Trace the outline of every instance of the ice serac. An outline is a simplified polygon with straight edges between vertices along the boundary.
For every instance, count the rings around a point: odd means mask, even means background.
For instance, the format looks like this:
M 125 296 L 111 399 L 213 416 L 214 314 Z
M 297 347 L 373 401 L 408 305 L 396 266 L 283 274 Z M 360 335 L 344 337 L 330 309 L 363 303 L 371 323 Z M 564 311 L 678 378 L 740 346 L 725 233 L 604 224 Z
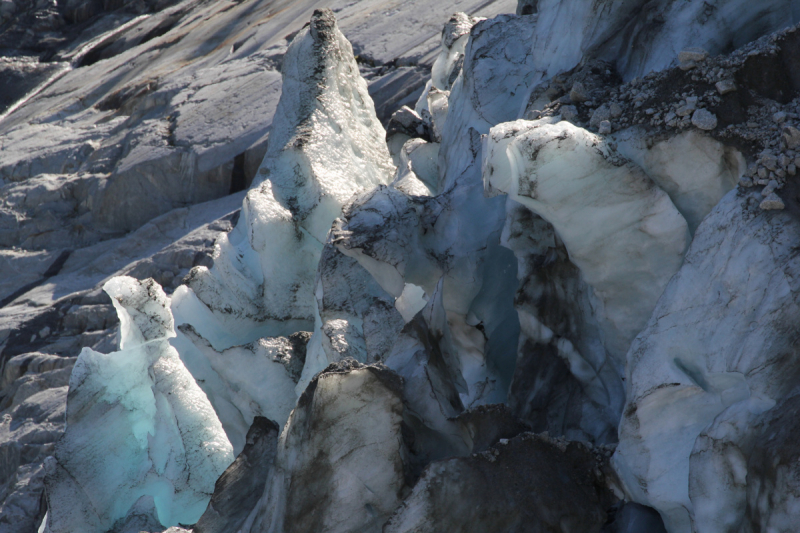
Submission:
M 743 521 L 757 531 L 774 516 L 777 531 L 785 504 L 767 504 L 780 475 L 784 455 L 794 453 L 782 446 L 786 435 L 770 440 L 777 433 L 770 421 L 785 419 L 776 403 L 791 404 L 789 397 L 800 375 L 797 365 L 798 335 L 796 324 L 800 306 L 798 285 L 800 266 L 796 250 L 800 229 L 796 216 L 788 211 L 766 212 L 751 208 L 737 190 L 729 192 L 700 225 L 682 268 L 668 285 L 649 322 L 628 352 L 627 402 L 620 428 L 620 443 L 613 460 L 632 499 L 654 507 L 662 514 L 669 532 L 710 531 L 739 531 Z M 764 453 L 774 453 L 774 462 L 764 464 Z
M 364 80 L 360 76 L 351 45 L 338 29 L 332 11 L 325 9 L 315 11 L 309 26 L 296 34 L 283 59 L 283 91 L 273 121 L 267 151 L 243 206 L 242 219 L 230 236 L 219 241 L 213 269 L 198 266 L 188 284 L 199 300 L 181 294 L 184 310 L 178 313 L 181 320 L 191 324 L 218 350 L 267 336 L 287 335 L 301 329 L 310 330 L 314 320 L 314 277 L 321 250 L 333 220 L 340 215 L 343 204 L 356 193 L 390 181 L 395 170 L 384 141 L 385 131 L 378 120 Z M 200 325 L 215 322 L 200 319 L 200 315 L 207 314 L 203 307 L 210 309 L 217 327 Z
M 686 131 L 665 140 L 648 139 L 646 132 L 639 128 L 632 128 L 614 136 L 619 152 L 643 168 L 650 178 L 668 194 L 689 225 L 690 230 L 693 235 L 701 221 L 737 183 L 746 170 L 745 157 L 738 150 L 695 130 Z
M 314 378 L 301 397 L 280 437 L 274 468 L 268 478 L 264 495 L 241 530 L 252 533 L 338 532 L 347 531 L 380 532 L 384 523 L 399 504 L 406 486 L 404 466 L 408 452 L 404 441 L 402 426 L 403 417 L 402 380 L 390 370 L 379 365 L 365 366 L 350 359 L 330 366 Z
M 461 362 L 449 370 L 461 374 L 459 395 L 464 406 L 498 403 L 505 401 L 507 385 L 513 372 L 513 360 L 509 361 L 509 354 L 513 355 L 518 335 L 517 323 L 512 304 L 515 284 L 513 255 L 499 246 L 499 231 L 485 233 L 485 227 L 464 235 L 462 223 L 478 227 L 480 219 L 466 220 L 468 208 L 446 194 L 430 198 L 410 197 L 390 186 L 366 193 L 345 210 L 344 217 L 336 222 L 330 239 L 343 253 L 356 259 L 388 293 L 396 297 L 397 308 L 419 310 L 437 293 L 444 327 L 451 332 L 451 348 Z M 403 307 L 415 299 L 412 294 L 419 289 L 425 292 L 414 305 Z
M 434 167 L 429 156 L 435 149 L 434 144 L 410 139 L 404 144 L 411 171 L 426 184 L 433 196 L 426 198 L 404 186 L 404 179 L 361 195 L 348 207 L 332 231 L 332 242 L 345 254 L 355 258 L 387 292 L 396 297 L 398 308 L 406 309 L 408 321 L 417 312 L 438 289 L 447 329 L 452 333 L 452 348 L 470 363 L 452 371 L 473 370 L 462 375 L 463 387 L 459 393 L 464 407 L 505 401 L 507 387 L 513 371 L 518 329 L 513 303 L 515 262 L 512 254 L 498 244 L 504 221 L 504 199 L 484 197 L 480 171 L 480 135 L 499 122 L 515 118 L 518 105 L 522 102 L 527 73 L 532 67 L 523 44 L 536 22 L 530 17 L 504 15 L 478 22 L 465 33 L 474 21 L 457 15 L 443 36 L 442 53 L 449 54 L 456 41 L 467 36 L 463 65 L 450 94 L 434 87 L 427 96 L 442 106 L 430 111 L 434 136 L 440 135 L 442 143 L 438 150 L 439 180 L 425 179 Z M 420 288 L 424 295 L 412 306 L 405 305 Z M 399 175 L 412 176 L 406 167 Z M 440 124 L 447 108 L 444 127 Z
M 554 440 L 546 436 L 524 433 L 512 439 L 503 439 L 493 447 L 469 457 L 451 459 L 434 463 L 427 468 L 411 494 L 390 519 L 383 531 L 387 533 L 432 533 L 444 531 L 479 533 L 490 531 L 556 531 L 567 533 L 599 532 L 608 518 L 606 511 L 616 500 L 601 472 L 607 469 L 608 458 L 579 443 Z
M 432 67 L 431 76 L 432 87 L 445 91 L 450 90 L 455 80 L 461 72 L 461 68 L 463 64 L 465 51 L 469 37 L 470 31 L 474 24 L 480 20 L 460 12 L 453 15 L 444 26 L 442 32 L 442 40 L 440 52 Z
M 604 344 L 619 371 L 623 368 L 625 355 L 634 337 L 641 331 L 669 280 L 679 269 L 690 239 L 686 221 L 663 190 L 656 186 L 640 167 L 628 161 L 596 135 L 564 121 L 554 124 L 548 122 L 520 120 L 494 127 L 485 142 L 483 168 L 484 181 L 489 192 L 502 192 L 550 222 L 569 253 L 569 258 L 580 270 L 583 278 L 593 289 L 591 296 L 604 337 Z
M 298 332 L 287 337 L 268 337 L 240 346 L 234 346 L 219 353 L 189 324 L 179 326 L 178 337 L 173 342 L 187 368 L 204 391 L 219 417 L 236 454 L 242 452 L 248 432 L 256 417 L 267 417 L 283 427 L 297 400 L 295 388 L 305 363 L 305 352 L 309 337 L 309 332 Z
M 439 54 L 433 64 L 431 72 L 431 77 L 417 102 L 415 110 L 429 120 L 434 122 L 434 110 L 432 104 L 436 99 L 432 94 L 438 94 L 444 97 L 445 105 L 450 90 L 463 67 L 465 50 L 468 41 L 471 28 L 479 20 L 464 13 L 460 12 L 452 15 L 443 28 Z
M 104 285 L 120 317 L 120 351 L 105 355 L 84 348 L 74 366 L 67 403 L 67 430 L 55 447 L 54 457 L 45 462 L 48 509 L 47 531 L 52 533 L 81 531 L 99 533 L 134 522 L 159 522 L 165 526 L 195 522 L 203 513 L 217 478 L 233 459 L 232 448 L 212 407 L 169 343 L 169 338 L 175 335 L 169 300 L 156 282 L 117 276 Z
M 367 271 L 354 259 L 345 255 L 329 242 L 324 248 L 318 267 L 315 292 L 317 314 L 314 334 L 309 342 L 306 359 L 301 378 L 297 386 L 298 395 L 304 391 L 315 374 L 332 364 L 348 357 L 367 364 L 384 361 L 404 324 L 403 317 L 395 307 L 395 298 L 384 290 Z
M 592 289 L 584 280 L 579 269 L 570 259 L 568 251 L 551 224 L 524 206 L 509 198 L 507 202 L 507 217 L 501 240 L 502 245 L 513 251 L 517 258 L 519 282 L 515 302 L 521 328 L 514 375 L 509 391 L 508 403 L 514 414 L 529 424 L 534 431 L 565 436 L 569 439 L 602 443 L 615 442 L 619 418 L 624 400 L 624 390 L 618 366 L 609 363 L 610 357 L 603 343 L 603 335 L 592 304 Z
M 528 16 L 500 15 L 491 19 L 480 21 L 472 27 L 466 47 L 462 71 L 453 84 L 449 99 L 447 118 L 442 131 L 442 142 L 439 159 L 441 179 L 439 191 L 451 190 L 457 182 L 463 182 L 467 191 L 479 181 L 480 169 L 480 135 L 488 134 L 491 127 L 517 118 L 533 79 L 535 68 L 530 43 L 537 28 L 536 18 Z
M 286 53 L 283 68 L 283 92 L 273 121 L 267 153 L 259 170 L 259 180 L 268 179 L 274 184 L 276 197 L 292 214 L 303 228 L 319 241 L 324 242 L 332 221 L 339 215 L 343 204 L 356 192 L 387 182 L 394 171 L 385 142 L 385 131 L 375 115 L 374 105 L 368 93 L 366 83 L 361 76 L 350 44 L 338 28 L 332 10 L 315 10 L 309 27 L 296 36 Z

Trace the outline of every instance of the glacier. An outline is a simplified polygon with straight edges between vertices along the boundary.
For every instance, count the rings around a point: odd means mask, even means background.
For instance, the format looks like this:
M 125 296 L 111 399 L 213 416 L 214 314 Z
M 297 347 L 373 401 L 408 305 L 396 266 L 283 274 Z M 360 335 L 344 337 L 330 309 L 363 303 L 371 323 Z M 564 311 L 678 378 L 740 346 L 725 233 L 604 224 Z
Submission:
M 0 246 L 0 266 L 13 274 L 0 281 L 0 533 L 44 532 L 131 533 L 538 531 L 613 533 L 797 532 L 798 295 L 798 217 L 800 213 L 800 3 L 794 0 L 718 1 L 554 0 L 419 2 L 300 2 L 252 0 L 227 7 L 193 0 L 155 6 L 147 0 L 106 12 L 88 1 L 26 8 L 14 0 L 1 2 L 0 21 L 27 20 L 68 36 L 87 20 L 94 37 L 54 58 L 61 70 L 0 117 Z M 81 74 L 94 75 L 77 104 Z M 142 78 L 137 59 L 149 64 L 154 78 Z

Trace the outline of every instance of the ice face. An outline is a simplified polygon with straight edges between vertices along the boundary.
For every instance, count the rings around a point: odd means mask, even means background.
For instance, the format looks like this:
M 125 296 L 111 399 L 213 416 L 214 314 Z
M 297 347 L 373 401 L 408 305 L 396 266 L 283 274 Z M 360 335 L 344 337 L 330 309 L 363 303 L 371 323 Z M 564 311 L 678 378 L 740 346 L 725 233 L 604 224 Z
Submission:
M 283 60 L 283 91 L 273 122 L 268 148 L 257 177 L 243 204 L 240 222 L 230 234 L 218 242 L 213 269 L 196 268 L 188 285 L 200 301 L 181 295 L 179 320 L 188 320 L 218 351 L 269 336 L 289 335 L 295 331 L 312 329 L 314 321 L 314 278 L 322 247 L 334 219 L 339 216 L 343 205 L 356 193 L 390 181 L 395 170 L 384 141 L 385 131 L 376 117 L 373 104 L 354 58 L 351 45 L 337 28 L 332 12 L 318 9 L 312 18 L 311 24 L 294 38 Z M 200 322 L 192 322 L 190 315 L 207 315 L 200 302 L 211 310 L 216 319 L 207 326 Z
M 354 58 L 351 45 L 338 29 L 332 11 L 318 9 L 312 18 L 311 25 L 296 36 L 286 53 L 283 70 L 283 93 L 273 121 L 268 150 L 259 171 L 259 179 L 273 182 L 276 199 L 288 209 L 306 231 L 320 242 L 324 242 L 332 221 L 339 215 L 342 206 L 356 192 L 387 182 L 394 170 L 384 139 L 386 134 L 375 115 L 374 106 Z
M 144 497 L 152 498 L 152 518 L 166 526 L 197 521 L 206 506 L 217 477 L 233 459 L 232 449 L 212 406 L 167 340 L 175 335 L 168 299 L 154 280 L 141 281 L 120 276 L 111 280 L 104 286 L 120 316 L 120 351 L 105 355 L 84 348 L 75 365 L 71 378 L 67 409 L 67 430 L 56 446 L 54 457 L 46 465 L 49 518 L 47 532 L 71 531 L 104 532 L 140 508 L 135 505 Z
M 640 167 L 628 161 L 594 135 L 565 121 L 555 124 L 520 120 L 493 128 L 484 148 L 483 174 L 487 189 L 504 192 L 551 223 L 567 248 L 571 261 L 580 269 L 585 280 L 594 290 L 594 298 L 599 306 L 598 315 L 606 338 L 604 343 L 620 370 L 624 364 L 624 356 L 633 339 L 643 327 L 670 278 L 679 268 L 690 240 L 687 224 L 666 193 L 655 185 Z
M 512 250 L 517 258 L 519 283 L 515 300 L 521 328 L 515 370 L 509 393 L 509 404 L 514 414 L 527 422 L 534 431 L 566 436 L 570 439 L 602 443 L 616 441 L 616 430 L 624 399 L 623 382 L 603 343 L 604 338 L 592 302 L 592 289 L 584 280 L 579 269 L 570 261 L 569 254 L 552 225 L 522 205 L 509 198 L 507 202 L 507 217 L 501 240 L 502 245 Z
M 683 267 L 668 285 L 646 328 L 634 342 L 628 354 L 628 395 L 615 462 L 632 498 L 660 510 L 669 531 L 689 531 L 693 526 L 725 531 L 726 524 L 740 524 L 751 498 L 772 474 L 748 465 L 755 448 L 763 446 L 759 421 L 771 418 L 762 414 L 790 394 L 798 378 L 794 364 L 785 364 L 787 354 L 797 354 L 795 327 L 789 325 L 800 311 L 795 296 L 798 264 L 797 255 L 789 251 L 798 238 L 798 221 L 786 212 L 755 215 L 743 209 L 736 192 L 731 190 L 699 226 Z
M 643 168 L 650 178 L 668 194 L 677 208 L 685 218 L 693 235 L 703 219 L 736 184 L 746 169 L 745 157 L 737 150 L 695 130 L 690 130 L 647 147 L 646 134 L 636 127 L 614 135 L 620 153 Z
M 480 149 L 480 135 L 487 134 L 490 128 L 498 124 L 516 119 L 526 100 L 526 95 L 533 82 L 534 63 L 532 54 L 525 43 L 530 43 L 537 26 L 534 18 L 509 15 L 500 16 L 479 22 L 472 28 L 465 52 L 463 70 L 451 89 L 446 122 L 442 128 L 442 143 L 439 160 L 441 179 L 439 191 L 450 190 L 458 180 L 472 183 L 480 174 L 480 157 L 475 158 Z
M 395 171 L 385 141 L 385 131 L 378 120 L 364 80 L 360 76 L 351 46 L 340 32 L 330 11 L 322 10 L 314 13 L 311 24 L 294 38 L 283 61 L 284 88 L 272 126 L 268 148 L 255 183 L 244 200 L 240 219 L 234 230 L 217 241 L 213 268 L 198 267 L 191 272 L 188 288 L 176 290 L 174 308 L 178 324 L 188 324 L 194 330 L 175 341 L 190 368 L 200 380 L 224 422 L 238 452 L 253 417 L 261 414 L 283 425 L 297 397 L 316 373 L 347 355 L 367 363 L 367 347 L 382 343 L 376 328 L 365 335 L 363 323 L 377 317 L 367 308 L 336 313 L 343 304 L 325 304 L 330 299 L 348 300 L 328 280 L 331 271 L 375 287 L 363 290 L 383 292 L 358 265 L 330 266 L 323 251 L 331 225 L 354 194 L 390 181 Z M 297 331 L 313 331 L 300 383 L 289 378 L 281 364 L 263 361 L 256 346 L 266 338 L 286 337 Z M 260 361 L 250 379 L 238 379 L 234 360 L 242 361 L 251 356 Z M 274 385 L 259 391 L 258 382 Z M 359 303 L 364 294 L 350 299 Z M 351 276 L 349 266 L 357 267 Z
M 464 58 L 464 54 L 472 27 L 480 20 L 463 13 L 455 13 L 445 25 L 442 32 L 442 40 L 440 52 L 432 67 L 431 78 L 432 87 L 444 91 L 449 91 L 455 80 L 460 73 Z
M 231 347 L 221 352 L 217 351 L 189 325 L 180 326 L 181 342 L 175 343 L 188 367 L 207 394 L 211 403 L 218 412 L 236 454 L 243 449 L 247 432 L 257 416 L 266 417 L 283 427 L 298 398 L 294 390 L 305 362 L 299 357 L 304 349 L 301 342 L 285 337 L 269 337 L 244 345 Z

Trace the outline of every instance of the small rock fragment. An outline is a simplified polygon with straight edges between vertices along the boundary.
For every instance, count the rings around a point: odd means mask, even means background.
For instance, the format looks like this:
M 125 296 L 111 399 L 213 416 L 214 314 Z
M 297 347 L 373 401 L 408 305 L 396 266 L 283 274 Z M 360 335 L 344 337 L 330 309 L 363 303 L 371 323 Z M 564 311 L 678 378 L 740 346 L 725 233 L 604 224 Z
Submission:
M 767 170 L 771 171 L 775 171 L 778 167 L 778 160 L 774 155 L 767 153 L 760 158 L 760 162 Z
M 590 127 L 598 128 L 601 122 L 609 120 L 611 117 L 611 112 L 609 106 L 605 104 L 596 109 L 592 115 L 590 122 Z
M 578 103 L 584 102 L 588 99 L 588 95 L 586 90 L 584 86 L 581 82 L 575 82 L 572 87 L 569 96 L 572 101 Z
M 715 84 L 717 90 L 720 95 L 728 94 L 737 90 L 736 83 L 732 80 L 721 80 Z
M 785 122 L 787 115 L 785 112 L 779 111 L 781 112 L 774 113 L 772 117 L 773 121 L 780 124 L 781 123 Z
M 691 115 L 696 109 L 696 104 L 692 103 L 688 103 L 681 106 L 674 112 L 681 117 L 685 117 Z
M 779 185 L 777 181 L 775 180 L 770 180 L 768 183 L 761 192 L 762 196 L 767 197 L 771 194 L 777 189 Z
M 682 70 L 689 70 L 697 67 L 697 63 L 698 63 L 704 60 L 708 57 L 708 52 L 701 48 L 687 48 L 679 53 L 678 60 L 679 65 Z
M 783 201 L 773 192 L 766 197 L 759 205 L 762 210 L 781 210 L 785 209 L 785 205 Z
M 622 107 L 617 103 L 615 102 L 609 106 L 609 112 L 611 117 L 614 118 L 618 118 L 622 115 L 623 111 Z
M 700 129 L 708 131 L 715 129 L 718 123 L 717 118 L 714 114 L 705 109 L 699 109 L 694 112 L 691 121 L 694 126 Z
M 599 124 L 598 129 L 600 134 L 610 134 L 612 130 L 611 124 L 609 120 L 604 120 Z
M 572 122 L 576 120 L 578 116 L 578 112 L 576 106 L 567 105 L 569 106 L 563 106 L 560 108 L 562 119 L 567 121 Z
M 782 136 L 782 140 L 784 144 L 787 148 L 791 150 L 800 147 L 800 130 L 791 126 L 786 126 L 783 130 Z

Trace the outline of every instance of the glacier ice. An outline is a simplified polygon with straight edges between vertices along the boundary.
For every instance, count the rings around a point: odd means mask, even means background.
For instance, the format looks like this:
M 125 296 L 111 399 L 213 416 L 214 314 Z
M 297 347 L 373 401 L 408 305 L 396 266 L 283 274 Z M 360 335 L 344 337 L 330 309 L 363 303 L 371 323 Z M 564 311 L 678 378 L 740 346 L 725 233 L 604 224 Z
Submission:
M 537 27 L 535 17 L 508 15 L 500 15 L 494 18 L 480 21 L 472 28 L 466 47 L 462 71 L 453 84 L 449 99 L 449 110 L 442 131 L 442 145 L 440 149 L 440 167 L 441 181 L 439 191 L 452 189 L 457 181 L 463 181 L 471 185 L 480 172 L 480 135 L 488 134 L 490 128 L 498 124 L 516 119 L 531 87 L 534 66 L 533 55 L 528 46 Z
M 713 11 L 707 11 L 708 3 L 695 1 L 679 2 L 672 1 L 655 3 L 644 0 L 538 0 L 537 5 L 537 29 L 528 41 L 534 63 L 535 83 L 576 67 L 586 56 L 615 61 L 618 70 L 626 80 L 668 67 L 683 49 L 700 46 L 712 54 L 722 53 L 731 47 L 737 48 L 765 34 L 791 25 L 800 21 L 800 14 L 794 0 L 768 0 L 761 2 L 750 2 L 746 0 L 719 0 L 713 4 Z
M 235 346 L 219 352 L 190 325 L 181 325 L 179 329 L 179 338 L 173 341 L 187 367 L 207 395 L 213 407 L 218 413 L 235 453 L 241 452 L 244 446 L 247 433 L 256 417 L 266 417 L 283 427 L 298 398 L 295 389 L 305 362 L 303 355 L 309 334 L 298 333 L 287 337 L 266 337 L 245 345 Z
M 214 267 L 194 269 L 188 285 L 200 301 L 182 295 L 185 310 L 178 314 L 179 322 L 188 321 L 218 350 L 269 336 L 288 335 L 300 329 L 310 330 L 314 320 L 314 274 L 327 233 L 342 207 L 355 193 L 390 181 L 395 169 L 384 141 L 385 131 L 375 115 L 375 109 L 353 55 L 352 47 L 339 30 L 331 10 L 316 10 L 309 26 L 296 35 L 283 58 L 283 91 L 274 117 L 267 150 L 253 186 L 243 204 L 241 221 L 230 235 L 218 241 Z M 189 316 L 205 313 L 197 307 L 200 302 L 210 309 L 219 325 L 207 320 L 193 322 Z
M 640 166 L 654 182 L 668 194 L 689 225 L 690 232 L 694 234 L 701 221 L 737 183 L 746 170 L 745 158 L 738 150 L 695 130 L 686 131 L 664 141 L 647 144 L 646 133 L 636 128 L 618 133 L 614 136 L 619 152 Z
M 309 26 L 295 36 L 283 60 L 284 87 L 272 126 L 268 147 L 256 179 L 244 201 L 239 222 L 231 232 L 217 241 L 213 268 L 197 267 L 191 271 L 187 285 L 175 291 L 173 307 L 177 322 L 192 326 L 194 343 L 181 336 L 175 341 L 197 378 L 208 379 L 203 387 L 224 421 L 237 451 L 243 446 L 245 434 L 255 416 L 266 416 L 283 425 L 298 396 L 316 373 L 347 355 L 367 363 L 366 345 L 384 342 L 363 331 L 363 321 L 374 321 L 383 312 L 377 308 L 352 310 L 339 317 L 326 312 L 323 292 L 331 293 L 333 286 L 325 287 L 327 256 L 323 254 L 331 224 L 354 194 L 391 181 L 395 171 L 385 140 L 385 131 L 375 115 L 374 105 L 353 56 L 352 47 L 338 29 L 331 11 L 317 10 Z M 313 331 L 301 379 L 292 381 L 281 364 L 268 364 L 254 347 L 269 338 L 286 337 L 298 331 Z M 233 358 L 250 353 L 262 362 L 249 381 L 238 374 Z M 343 275 L 354 263 L 335 271 Z M 263 381 L 275 385 L 258 390 Z M 377 320 L 392 319 L 390 312 Z M 355 271 L 353 280 L 365 277 Z
M 624 399 L 624 390 L 617 366 L 609 363 L 610 357 L 603 343 L 603 335 L 592 304 L 591 289 L 570 259 L 568 252 L 552 225 L 524 206 L 509 198 L 507 202 L 507 217 L 502 236 L 501 244 L 513 251 L 517 258 L 519 285 L 515 300 L 521 328 L 515 371 L 509 390 L 509 405 L 513 412 L 538 432 L 546 431 L 552 435 L 564 435 L 574 440 L 610 443 L 616 441 L 616 430 Z
M 394 307 L 395 298 L 384 290 L 356 260 L 343 254 L 329 242 L 323 250 L 318 267 L 316 283 L 316 299 L 317 319 L 313 336 L 309 344 L 303 373 L 296 389 L 299 395 L 307 386 L 313 376 L 330 365 L 346 358 L 351 358 L 361 363 L 372 363 L 384 360 L 404 323 L 402 316 Z
M 232 448 L 210 403 L 169 343 L 169 338 L 175 335 L 169 300 L 159 285 L 152 280 L 139 281 L 132 278 L 116 277 L 103 286 L 111 298 L 120 318 L 120 351 L 106 355 L 84 348 L 73 368 L 67 405 L 67 429 L 56 445 L 54 456 L 45 463 L 49 517 L 46 532 L 104 532 L 143 512 L 165 526 L 195 522 L 205 509 L 217 478 L 233 459 Z
M 364 366 L 351 360 L 333 364 L 313 379 L 301 397 L 280 437 L 274 466 L 269 475 L 264 495 L 241 530 L 252 533 L 269 532 L 274 533 L 352 531 L 378 532 L 387 518 L 398 505 L 405 486 L 404 463 L 408 452 L 402 435 L 403 407 L 401 381 L 392 371 L 380 366 Z
M 744 511 L 752 505 L 762 505 L 753 500 L 764 485 L 772 482 L 761 469 L 749 467 L 749 458 L 763 445 L 758 421 L 772 417 L 770 409 L 790 395 L 798 376 L 791 361 L 797 352 L 797 334 L 793 321 L 800 309 L 796 298 L 799 261 L 793 249 L 800 237 L 797 219 L 787 212 L 753 213 L 736 191 L 729 192 L 700 225 L 682 268 L 668 285 L 649 322 L 633 344 L 628 355 L 626 410 L 620 426 L 620 443 L 613 460 L 632 499 L 660 510 L 669 531 L 680 532 L 692 530 L 732 531 L 755 516 Z
M 397 172 L 392 182 L 393 187 L 409 195 L 416 196 L 431 196 L 435 194 L 438 188 L 439 175 L 438 160 L 439 143 L 426 141 L 419 138 L 413 138 L 404 143 L 398 155 L 398 167 Z
M 441 309 L 446 313 L 447 328 L 452 332 L 454 346 L 469 363 L 458 370 L 469 371 L 462 391 L 464 406 L 503 402 L 514 363 L 504 359 L 517 343 L 516 317 L 511 304 L 515 284 L 513 256 L 499 246 L 499 229 L 494 237 L 495 243 L 487 247 L 486 241 L 492 242 L 491 232 L 482 243 L 478 239 L 487 232 L 485 227 L 464 239 L 458 232 L 465 229 L 461 223 L 479 224 L 478 220 L 466 221 L 470 206 L 460 204 L 447 194 L 430 198 L 410 197 L 392 187 L 377 189 L 362 196 L 345 210 L 343 219 L 337 220 L 331 235 L 332 243 L 345 254 L 356 259 L 389 294 L 401 299 L 408 284 L 420 287 L 428 296 L 438 291 Z
M 431 76 L 431 86 L 444 91 L 450 90 L 455 80 L 460 73 L 464 58 L 465 51 L 472 27 L 480 20 L 460 12 L 454 14 L 445 24 L 442 31 L 442 39 L 440 52 L 432 67 Z
M 626 159 L 595 135 L 564 121 L 557 123 L 519 120 L 494 127 L 485 142 L 483 172 L 487 190 L 504 192 L 551 223 L 567 248 L 571 260 L 581 271 L 583 277 L 592 288 L 606 347 L 621 371 L 629 344 L 643 327 L 668 281 L 681 265 L 690 240 L 687 224 L 666 193 L 654 184 L 641 168 Z
M 381 62 L 357 45 L 358 61 L 329 10 L 316 11 L 282 56 L 284 91 L 269 135 L 246 157 L 256 180 L 249 191 L 232 199 L 243 207 L 231 231 L 217 239 L 212 267 L 198 266 L 168 300 L 152 281 L 114 280 L 108 291 L 132 290 L 119 310 L 122 332 L 120 351 L 106 356 L 85 350 L 73 376 L 67 432 L 47 465 L 51 508 L 42 529 L 135 532 L 199 520 L 197 531 L 471 531 L 539 527 L 570 531 L 660 531 L 662 516 L 670 533 L 790 529 L 797 504 L 793 423 L 797 413 L 795 299 L 796 186 L 789 179 L 768 187 L 786 200 L 784 213 L 758 211 L 755 166 L 734 190 L 754 146 L 730 146 L 727 129 L 672 132 L 642 106 L 636 88 L 674 75 L 687 81 L 723 75 L 712 70 L 670 71 L 615 88 L 606 86 L 669 64 L 680 47 L 702 45 L 714 53 L 739 38 L 787 23 L 797 11 L 788 1 L 648 2 L 644 0 L 519 0 L 517 14 L 484 19 L 456 13 L 445 26 L 428 85 L 414 110 L 401 108 L 384 132 L 360 74 L 422 68 Z M 34 379 L 13 390 L 27 409 L 65 393 L 33 394 Z M 223 50 L 241 63 L 257 45 L 252 37 Z M 598 108 L 622 122 L 596 136 Z M 152 141 L 166 121 L 146 119 L 139 134 Z M 518 120 L 533 94 L 543 121 Z M 60 194 L 46 175 L 29 199 Z M 598 95 L 633 104 L 614 116 Z M 598 67 L 597 86 L 566 85 Z M 654 126 L 625 129 L 637 112 Z M 737 77 L 739 103 L 755 97 Z M 186 141 L 187 121 L 177 121 L 176 138 Z M 717 101 L 711 82 L 704 97 L 704 106 Z M 166 95 L 166 88 L 141 102 L 145 106 Z M 796 152 L 779 165 L 787 175 Z M 618 439 L 612 473 L 606 464 Z M 179 177 L 198 162 L 187 159 Z M 9 188 L 20 198 L 28 186 Z

